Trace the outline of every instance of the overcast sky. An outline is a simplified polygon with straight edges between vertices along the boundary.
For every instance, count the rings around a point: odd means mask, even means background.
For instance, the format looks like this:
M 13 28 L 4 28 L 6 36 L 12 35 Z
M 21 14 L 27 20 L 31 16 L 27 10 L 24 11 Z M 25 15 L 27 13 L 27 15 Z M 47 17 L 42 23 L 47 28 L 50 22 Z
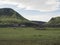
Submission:
M 7 8 L 5 7 L 11 8 L 18 12 L 19 13 L 24 17 L 30 20 L 44 21 L 48 21 L 53 17 L 60 16 L 60 0 L 0 0 L 0 8 Z

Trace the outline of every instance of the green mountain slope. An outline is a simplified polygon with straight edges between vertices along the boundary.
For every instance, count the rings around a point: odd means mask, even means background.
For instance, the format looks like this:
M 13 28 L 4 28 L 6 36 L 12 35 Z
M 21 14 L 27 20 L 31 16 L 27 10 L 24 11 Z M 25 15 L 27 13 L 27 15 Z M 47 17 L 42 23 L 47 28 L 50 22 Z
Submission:
M 60 17 L 55 17 L 51 18 L 51 20 L 47 23 L 50 24 L 60 24 Z
M 60 17 L 55 17 L 51 18 L 51 20 L 45 24 L 46 26 L 51 27 L 60 27 Z
M 13 9 L 9 8 L 4 8 L 0 9 L 0 24 L 10 24 L 17 23 L 21 23 L 28 22 L 28 20 L 23 17 L 15 11 Z

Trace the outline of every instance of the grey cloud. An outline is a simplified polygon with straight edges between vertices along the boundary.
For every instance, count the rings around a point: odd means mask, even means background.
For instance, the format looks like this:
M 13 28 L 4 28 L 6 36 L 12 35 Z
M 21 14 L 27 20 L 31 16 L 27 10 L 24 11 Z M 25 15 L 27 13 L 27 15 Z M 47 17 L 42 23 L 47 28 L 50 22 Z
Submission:
M 46 11 L 53 11 L 58 9 L 59 5 L 58 1 L 56 0 L 2 0 L 5 1 L 18 3 L 17 6 L 19 7 L 21 7 L 24 6 L 22 7 L 28 10 L 33 10 Z M 49 5 L 48 3 L 49 1 Z M 21 6 L 21 4 L 22 4 L 22 5 Z

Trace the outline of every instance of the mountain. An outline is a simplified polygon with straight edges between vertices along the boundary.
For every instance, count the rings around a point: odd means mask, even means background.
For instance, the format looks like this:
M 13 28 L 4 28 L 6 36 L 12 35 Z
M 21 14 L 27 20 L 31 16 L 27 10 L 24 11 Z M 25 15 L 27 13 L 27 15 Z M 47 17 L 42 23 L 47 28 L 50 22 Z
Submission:
M 20 15 L 22 14 L 17 13 L 17 12 L 10 8 L 0 8 L 0 24 L 9 24 L 22 23 L 27 22 L 29 21 L 22 16 Z
M 55 17 L 51 18 L 51 20 L 47 23 L 50 24 L 60 24 L 60 17 Z
M 15 27 L 20 26 L 33 27 L 37 27 L 37 26 L 42 24 L 46 22 L 43 22 L 39 21 L 41 22 L 37 21 L 30 21 L 26 19 L 22 16 L 20 15 L 22 14 L 17 13 L 17 12 L 10 8 L 1 8 L 0 11 L 0 27 L 8 27 L 12 26 L 10 27 L 14 26 Z
M 41 21 L 30 21 L 36 24 L 41 25 L 45 24 L 47 22 Z
M 53 17 L 53 19 L 52 17 L 50 21 L 45 24 L 52 27 L 60 27 L 60 17 Z
M 38 21 L 30 21 L 25 18 L 20 14 L 18 13 L 14 10 L 10 8 L 0 8 L 0 27 L 1 27 L 5 26 L 3 27 L 8 26 L 22 26 L 20 25 L 25 26 L 29 27 L 27 26 L 34 27 L 47 27 L 45 26 L 52 27 L 60 27 L 60 17 L 56 17 L 50 18 L 52 19 L 48 22 Z

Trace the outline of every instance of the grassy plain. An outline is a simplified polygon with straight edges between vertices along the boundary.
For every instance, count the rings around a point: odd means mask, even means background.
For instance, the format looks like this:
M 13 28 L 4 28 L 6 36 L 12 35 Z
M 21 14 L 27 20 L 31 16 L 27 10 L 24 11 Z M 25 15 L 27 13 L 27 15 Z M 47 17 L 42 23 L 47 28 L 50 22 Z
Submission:
M 11 28 L 0 28 L 0 45 L 60 45 L 60 28 L 46 28 L 46 30 L 37 30 L 34 28 L 26 27 L 28 28 L 20 28 L 22 27 L 13 28 L 9 27 Z

